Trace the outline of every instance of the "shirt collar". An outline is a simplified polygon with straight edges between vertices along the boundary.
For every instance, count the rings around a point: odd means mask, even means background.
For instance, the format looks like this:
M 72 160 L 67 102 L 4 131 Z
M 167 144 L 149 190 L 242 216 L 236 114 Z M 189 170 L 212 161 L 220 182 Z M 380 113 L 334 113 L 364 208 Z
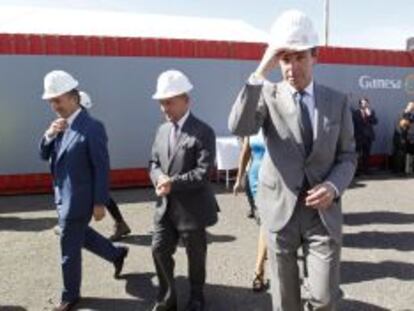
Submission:
M 76 118 L 82 110 L 82 108 L 79 108 L 69 116 L 66 120 L 68 127 L 72 127 L 71 126 Z
M 181 119 L 177 122 L 176 122 L 178 126 L 178 127 L 180 130 L 183 126 L 185 122 L 188 118 L 190 114 L 190 110 L 187 110 L 187 111 Z
M 311 81 L 308 85 L 303 91 L 308 95 L 311 97 L 315 96 L 314 95 L 314 83 L 312 79 Z M 288 83 L 286 81 L 286 84 L 288 88 L 290 93 L 293 95 L 298 92 L 295 88 Z

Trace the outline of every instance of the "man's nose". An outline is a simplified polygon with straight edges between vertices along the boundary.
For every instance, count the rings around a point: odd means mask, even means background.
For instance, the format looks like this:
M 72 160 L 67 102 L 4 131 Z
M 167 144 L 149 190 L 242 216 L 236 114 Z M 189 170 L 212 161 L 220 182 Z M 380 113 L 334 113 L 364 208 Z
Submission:
M 290 68 L 292 71 L 296 71 L 299 66 L 299 62 L 294 60 L 293 59 L 290 63 Z

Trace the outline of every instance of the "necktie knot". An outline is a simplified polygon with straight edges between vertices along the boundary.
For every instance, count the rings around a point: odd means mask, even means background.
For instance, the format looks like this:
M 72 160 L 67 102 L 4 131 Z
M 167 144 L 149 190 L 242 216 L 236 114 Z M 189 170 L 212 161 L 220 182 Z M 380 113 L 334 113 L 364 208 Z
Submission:
M 297 101 L 297 102 L 302 103 L 302 102 L 304 98 L 307 94 L 306 91 L 303 90 L 301 91 L 294 92 L 296 93 L 294 95 Z

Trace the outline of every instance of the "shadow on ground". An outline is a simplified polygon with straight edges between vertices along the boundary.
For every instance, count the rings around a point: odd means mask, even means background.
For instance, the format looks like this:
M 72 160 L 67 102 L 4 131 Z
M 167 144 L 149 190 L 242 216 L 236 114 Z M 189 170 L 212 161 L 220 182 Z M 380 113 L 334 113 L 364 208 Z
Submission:
M 144 235 L 129 235 L 124 238 L 123 238 L 122 242 L 128 244 L 143 246 L 151 246 L 152 240 L 152 235 L 150 234 L 146 234 Z M 231 242 L 236 240 L 236 237 L 235 237 L 231 235 L 223 235 L 213 234 L 208 232 L 207 235 L 207 240 L 208 244 L 215 243 L 226 243 Z M 180 246 L 182 246 L 181 243 Z
M 36 194 L 27 196 L 23 195 L 15 196 L 4 196 L 0 197 L 0 214 L 5 213 L 21 213 L 51 210 L 55 209 L 53 194 Z M 152 188 L 146 187 L 148 188 L 134 188 L 112 191 L 111 194 L 117 203 L 120 204 L 141 203 L 146 202 L 152 203 L 155 199 Z
M 350 233 L 344 234 L 343 239 L 343 246 L 352 248 L 373 249 L 389 249 L 403 251 L 414 251 L 414 232 L 389 232 L 367 231 L 363 231 L 358 233 Z
M 356 262 L 351 262 L 345 261 L 341 263 L 341 280 L 342 284 L 356 283 L 378 279 L 391 278 L 406 281 L 414 281 L 414 264 L 405 263 L 392 261 L 383 261 L 378 263 Z
M 28 232 L 32 231 L 37 232 L 51 229 L 56 225 L 57 219 L 53 217 L 28 218 L 12 217 L 5 217 L 0 215 L 0 231 L 9 231 L 24 232 Z
M 145 273 L 143 274 L 128 274 L 123 277 L 126 281 L 126 292 L 134 298 L 126 299 L 109 299 L 88 297 L 83 299 L 79 305 L 79 309 L 110 311 L 114 310 L 125 311 L 133 310 L 136 311 L 149 311 L 154 303 L 156 295 L 156 288 L 153 284 L 154 273 Z M 206 307 L 206 311 L 272 311 L 271 298 L 269 293 L 253 293 L 250 288 L 246 288 L 212 284 L 207 284 L 205 288 Z M 340 304 L 339 310 L 348 311 L 383 311 L 387 309 L 360 301 L 344 299 Z M 180 276 L 176 278 L 176 283 L 178 294 L 178 304 L 179 310 L 183 310 L 189 297 L 188 298 L 189 287 L 188 282 L 184 277 Z
M 346 299 L 342 300 L 339 307 L 339 311 L 389 311 L 389 310 L 375 305 L 359 301 L 353 300 L 349 300 Z
M 410 224 L 414 223 L 414 214 L 410 214 L 394 212 L 380 211 L 373 212 L 349 213 L 344 214 L 344 225 L 355 226 L 369 224 Z

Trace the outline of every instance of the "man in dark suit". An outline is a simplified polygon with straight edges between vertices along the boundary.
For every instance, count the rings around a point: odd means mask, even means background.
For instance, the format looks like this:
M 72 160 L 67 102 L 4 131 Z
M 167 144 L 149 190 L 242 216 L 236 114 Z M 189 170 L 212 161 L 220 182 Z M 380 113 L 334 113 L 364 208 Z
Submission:
M 356 150 L 359 156 L 359 160 L 358 171 L 367 173 L 368 169 L 368 162 L 371 150 L 372 143 L 375 139 L 374 125 L 378 123 L 374 109 L 371 108 L 368 99 L 362 97 L 359 101 L 359 107 L 353 111 L 353 115 L 354 129 L 356 145 Z
M 316 62 L 318 39 L 312 21 L 302 12 L 291 10 L 282 14 L 274 24 L 271 40 L 261 62 L 242 89 L 232 109 L 229 119 L 229 129 L 238 136 L 252 135 L 262 129 L 267 150 L 260 167 L 257 206 L 266 231 L 271 275 L 271 289 L 274 311 L 303 311 L 297 261 L 297 251 L 299 247 L 303 248 L 309 297 L 305 304 L 305 310 L 336 311 L 341 293 L 339 289 L 340 255 L 342 240 L 342 225 L 341 196 L 352 180 L 355 169 L 356 155 L 351 111 L 344 94 L 315 82 L 313 78 L 313 66 Z M 266 80 L 267 74 L 277 66 L 281 66 L 282 80 L 276 84 Z
M 60 239 L 61 249 L 63 281 L 63 290 L 60 304 L 53 309 L 57 311 L 64 311 L 71 310 L 80 299 L 81 271 L 81 251 L 82 247 L 114 264 L 115 270 L 114 277 L 119 278 L 128 249 L 124 247 L 115 247 L 111 242 L 88 226 L 92 216 L 97 222 L 105 216 L 105 206 L 109 200 L 108 190 L 109 182 L 109 158 L 107 148 L 107 137 L 103 124 L 89 115 L 80 105 L 80 97 L 77 89 L 78 83 L 72 76 L 63 71 L 53 71 L 45 75 L 43 99 L 47 100 L 58 117 L 45 132 L 40 144 L 40 155 L 43 160 L 49 161 L 52 174 L 55 197 L 55 203 L 57 207 L 59 225 L 61 229 Z
M 153 311 L 177 310 L 177 304 L 173 273 L 174 267 L 173 256 L 180 238 L 183 243 L 187 252 L 191 290 L 191 296 L 186 308 L 187 311 L 196 311 L 204 309 L 204 298 L 203 291 L 206 275 L 206 256 L 207 250 L 206 227 L 216 223 L 218 206 L 211 186 L 208 180 L 210 168 L 214 165 L 215 157 L 215 135 L 211 127 L 193 116 L 190 110 L 190 101 L 188 93 L 192 88 L 190 81 L 183 73 L 175 70 L 169 70 L 158 76 L 157 91 L 152 98 L 160 101 L 161 111 L 165 114 L 167 121 L 159 127 L 153 144 L 150 165 L 150 176 L 158 198 L 156 205 L 154 222 L 155 226 L 152 245 L 153 256 L 159 282 L 159 293 Z

